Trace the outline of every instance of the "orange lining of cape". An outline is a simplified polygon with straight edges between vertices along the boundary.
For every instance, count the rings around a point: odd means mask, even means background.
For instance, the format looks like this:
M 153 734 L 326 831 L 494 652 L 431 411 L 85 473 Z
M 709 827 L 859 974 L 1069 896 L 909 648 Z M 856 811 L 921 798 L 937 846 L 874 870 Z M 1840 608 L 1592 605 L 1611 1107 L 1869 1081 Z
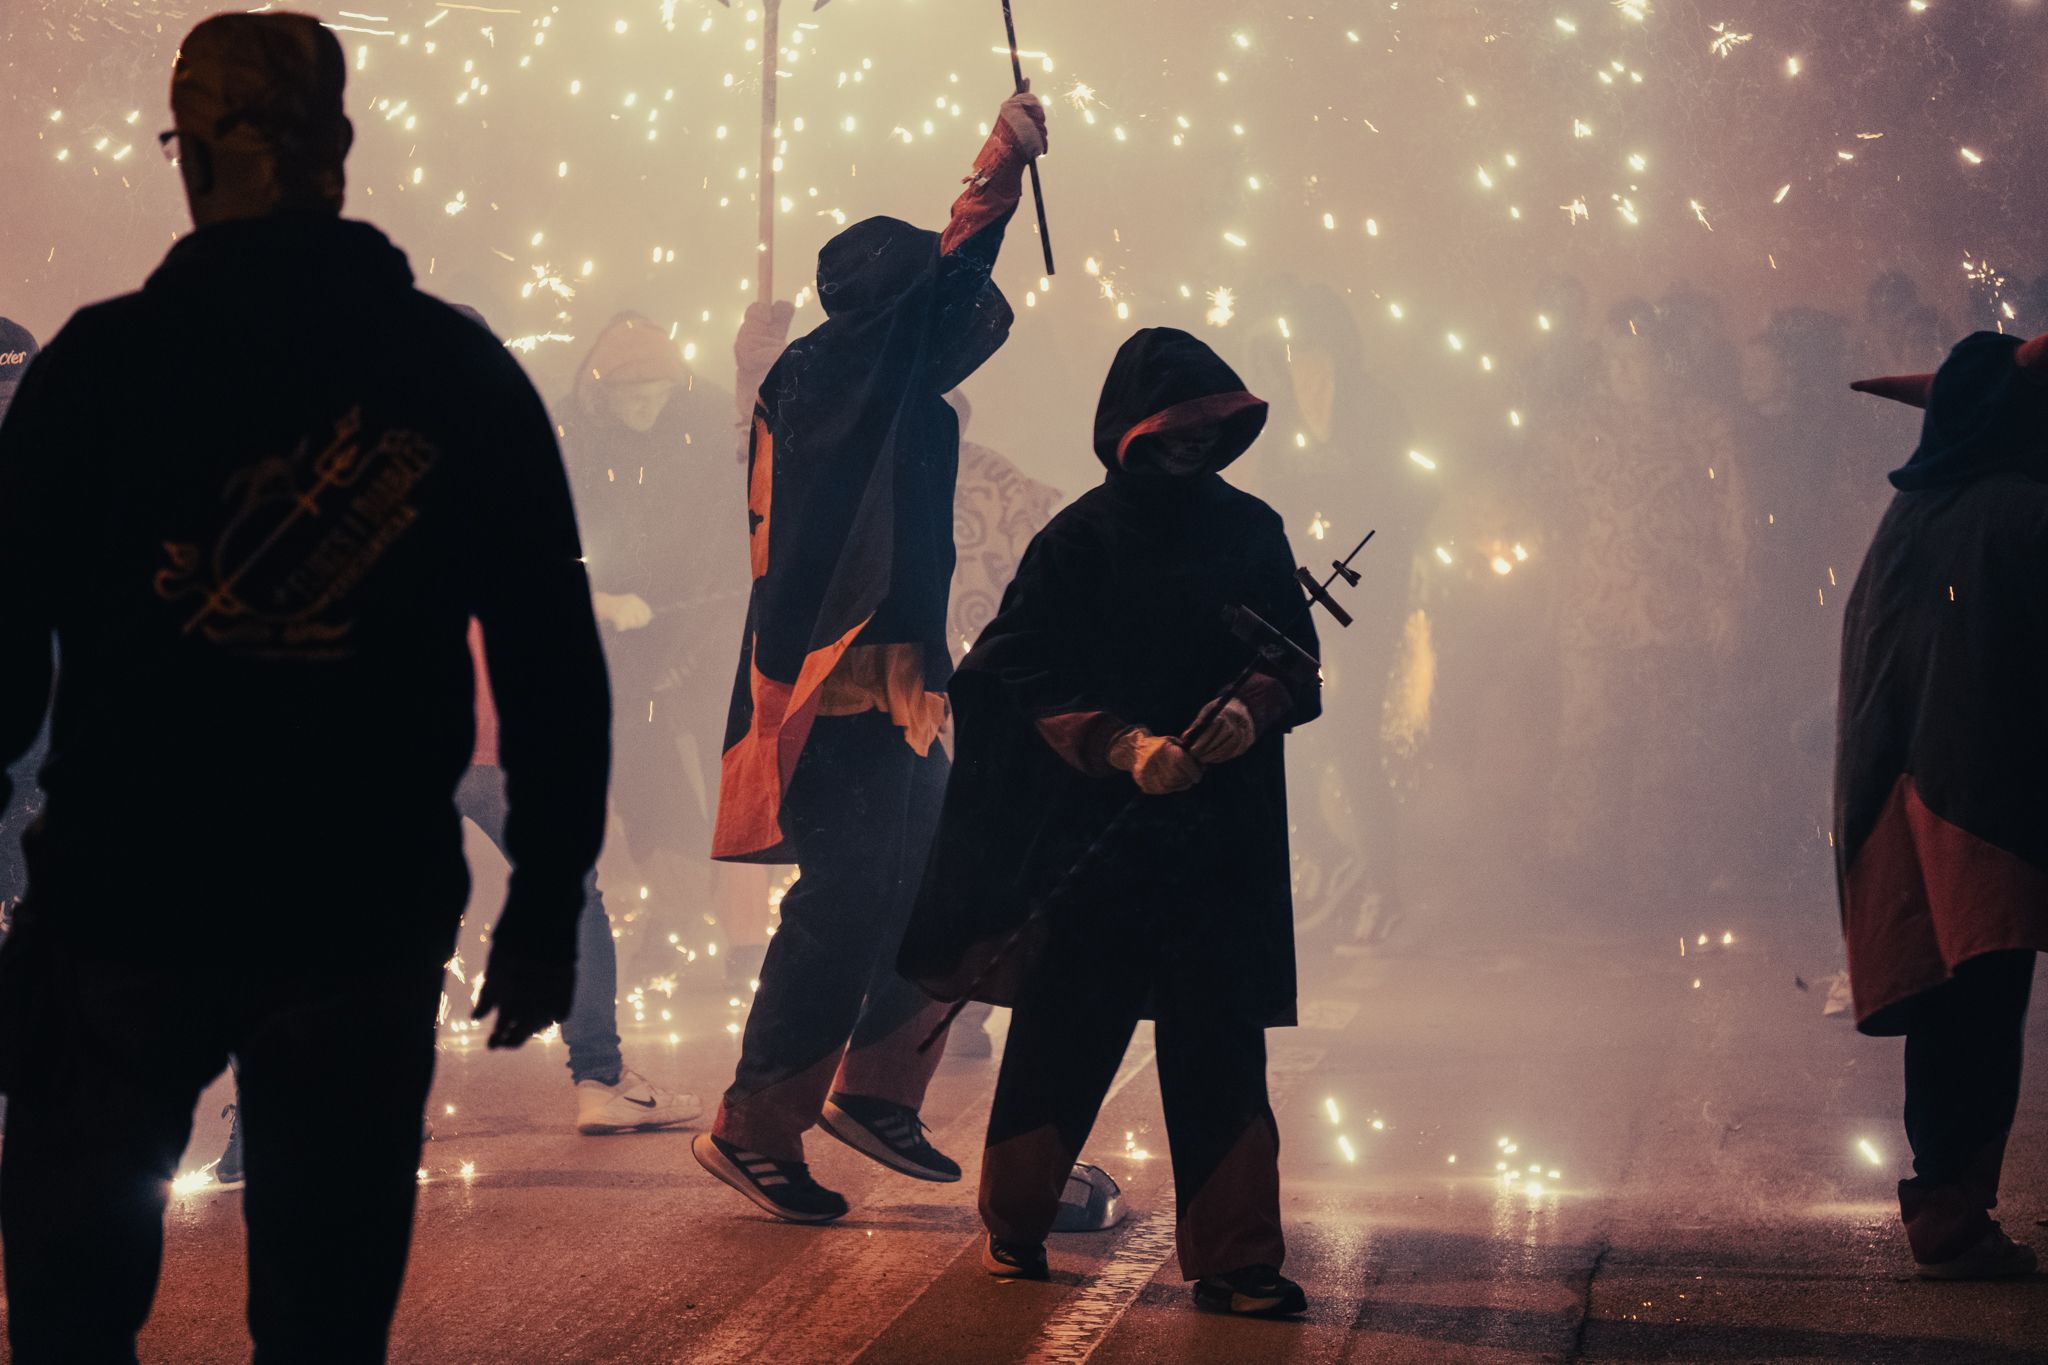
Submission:
M 771 680 L 750 664 L 751 718 L 748 732 L 722 755 L 719 809 L 713 835 L 712 856 L 716 860 L 743 862 L 779 862 L 791 860 L 779 817 L 784 797 L 815 717 L 821 685 L 871 618 L 864 618 L 838 639 L 806 656 L 794 686 Z M 749 641 L 750 660 L 756 641 Z

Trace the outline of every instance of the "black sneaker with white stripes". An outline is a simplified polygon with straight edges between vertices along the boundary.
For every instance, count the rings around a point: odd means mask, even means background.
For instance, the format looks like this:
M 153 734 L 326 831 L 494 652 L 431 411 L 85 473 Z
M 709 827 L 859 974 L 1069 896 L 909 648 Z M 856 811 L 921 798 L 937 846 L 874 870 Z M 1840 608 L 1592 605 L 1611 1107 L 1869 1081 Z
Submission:
M 849 1207 L 845 1198 L 815 1182 L 803 1162 L 786 1162 L 740 1148 L 712 1134 L 702 1132 L 692 1142 L 692 1153 L 705 1169 L 775 1217 L 794 1222 L 823 1223 L 845 1216 Z
M 934 1147 L 925 1136 L 927 1130 L 916 1110 L 890 1101 L 840 1092 L 829 1096 L 819 1121 L 824 1130 L 845 1144 L 900 1173 L 933 1183 L 953 1183 L 961 1180 L 961 1167 Z
M 1207 1311 L 1259 1318 L 1277 1318 L 1298 1316 L 1307 1312 L 1308 1304 L 1302 1288 L 1270 1266 L 1258 1265 L 1225 1274 L 1201 1278 L 1193 1285 L 1193 1296 L 1198 1307 Z
M 986 1272 L 998 1278 L 1042 1282 L 1050 1279 L 1049 1264 L 1044 1246 L 999 1241 L 991 1234 L 985 1238 L 981 1263 Z

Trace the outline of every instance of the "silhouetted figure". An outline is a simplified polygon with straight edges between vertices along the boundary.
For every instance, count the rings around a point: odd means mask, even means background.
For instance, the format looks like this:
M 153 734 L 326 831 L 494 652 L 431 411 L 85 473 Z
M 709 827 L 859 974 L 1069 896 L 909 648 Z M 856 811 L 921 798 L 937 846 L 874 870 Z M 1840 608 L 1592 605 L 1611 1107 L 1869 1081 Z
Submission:
M 1643 906 L 1691 910 L 1725 867 L 1735 809 L 1713 718 L 1724 705 L 1747 594 L 1748 514 L 1730 418 L 1722 405 L 1674 382 L 1663 326 L 1648 303 L 1631 299 L 1609 313 L 1602 402 L 1582 405 L 1580 425 L 1545 428 L 1536 439 L 1559 502 L 1544 548 L 1546 571 L 1554 576 L 1561 675 L 1558 759 L 1547 816 L 1550 852 L 1574 887 L 1606 886 Z
M 1752 814 L 1761 873 L 1803 898 L 1832 878 L 1830 770 L 1841 619 L 1853 574 L 1884 505 L 1871 440 L 1874 412 L 1845 388 L 1845 378 L 1858 372 L 1848 320 L 1813 308 L 1778 310 L 1742 352 L 1743 448 L 1750 500 L 1756 594 L 1747 618 L 1740 666 L 1730 688 L 1756 723 L 1732 728 L 1729 746 L 1748 750 L 1742 786 Z
M 273 13 L 208 19 L 185 39 L 172 85 L 176 148 L 195 223 L 140 292 L 80 311 L 38 359 L 0 430 L 0 554 L 11 589 L 0 600 L 0 757 L 19 755 L 42 719 L 53 635 L 61 658 L 43 814 L 29 837 L 30 892 L 0 959 L 0 1075 L 12 1102 L 0 1181 L 13 1359 L 129 1361 L 155 1289 L 167 1192 L 199 1096 L 233 1052 L 242 1064 L 252 1333 L 260 1361 L 381 1360 L 406 1258 L 442 976 L 468 889 L 453 793 L 471 753 L 474 685 L 464 633 L 481 620 L 500 712 L 513 874 L 477 1011 L 497 1014 L 491 1045 L 516 1046 L 569 1011 L 577 917 L 602 833 L 608 721 L 605 677 L 565 478 L 544 410 L 512 358 L 469 320 L 415 290 L 405 258 L 371 227 L 339 218 L 352 129 L 343 113 L 344 55 L 317 20 Z
M 570 474 L 613 686 L 615 707 L 613 804 L 635 861 L 645 868 L 659 851 L 686 857 L 697 870 L 709 843 L 711 784 L 730 692 L 731 622 L 746 592 L 740 498 L 731 483 L 731 398 L 691 373 L 666 329 L 630 312 L 608 323 L 587 354 L 570 397 L 561 405 L 564 455 Z M 695 916 L 703 910 L 701 877 L 688 891 L 656 881 L 655 892 L 666 909 Z M 693 780 L 681 746 L 695 740 L 705 771 Z
M 1140 1017 L 1153 1017 L 1175 1178 L 1180 1266 L 1205 1308 L 1268 1315 L 1304 1312 L 1302 1290 L 1283 1278 L 1277 1128 L 1266 1094 L 1264 1029 L 1296 1022 L 1283 732 L 1321 713 L 1315 670 L 1291 682 L 1260 673 L 1191 744 L 1180 740 L 1237 675 L 1248 655 L 1223 623 L 1226 606 L 1248 606 L 1313 655 L 1317 648 L 1280 516 L 1217 476 L 1258 438 L 1268 410 L 1214 352 L 1184 331 L 1142 330 L 1118 352 L 1096 414 L 1095 449 L 1108 477 L 1058 515 L 1032 544 L 1001 606 L 954 678 L 959 758 L 902 960 L 904 972 L 941 996 L 1014 1004 L 984 1155 L 979 1206 L 989 1233 L 983 1267 L 1001 1277 L 1047 1279 L 1045 1246 L 1064 1188 Z M 988 964 L 1135 794 L 1137 820 L 1017 946 Z
M 1865 290 L 1865 311 L 1866 339 L 1877 367 L 1887 371 L 1925 364 L 1925 357 L 1939 351 L 1955 333 L 1953 328 L 1934 306 L 1922 300 L 1917 281 L 1904 271 L 1892 270 L 1879 274 Z
M 699 1097 L 659 1086 L 626 1063 L 618 1030 L 618 958 L 612 923 L 594 869 L 584 882 L 582 907 L 577 920 L 575 974 L 571 1010 L 561 1021 L 560 1035 L 576 1104 L 575 1127 L 586 1137 L 673 1127 L 701 1114 Z M 456 792 L 457 810 L 486 836 L 503 856 L 512 856 L 507 841 L 510 810 L 506 769 L 503 765 L 496 706 L 487 677 L 488 651 L 481 628 L 473 623 L 469 641 L 477 680 L 477 744 Z
M 1991 1219 L 2019 1094 L 2025 1021 L 2037 953 L 2048 948 L 2048 731 L 2041 702 L 2048 693 L 2048 594 L 2044 594 L 2044 530 L 2048 530 L 2048 335 L 2031 341 L 1981 331 L 1957 345 L 1937 372 L 1858 383 L 1860 389 L 1925 408 L 1920 442 L 1911 459 L 1889 477 L 1897 491 L 1864 561 L 1848 605 L 1843 642 L 1836 780 L 1836 864 L 1855 1015 L 1865 1034 L 1905 1037 L 1906 1125 L 1916 1174 L 1898 1187 L 1906 1234 L 1922 1276 L 1946 1280 L 2031 1275 L 2037 1258 Z
M 815 1123 L 875 1161 L 920 1180 L 957 1181 L 960 1168 L 927 1141 L 917 1113 L 943 1048 L 918 1049 L 940 1009 L 895 971 L 895 956 L 937 818 L 948 767 L 939 741 L 952 662 L 946 635 L 947 594 L 955 566 L 953 527 L 959 424 L 945 398 L 1005 342 L 1014 315 L 989 276 L 1021 195 L 1023 168 L 1045 148 L 1044 109 L 1022 93 L 1005 102 L 943 235 L 890 218 L 871 218 L 840 233 L 821 252 L 817 285 L 827 321 L 787 348 L 759 388 L 748 471 L 752 591 L 727 736 L 713 855 L 729 861 L 797 862 L 801 875 L 783 900 L 735 1072 L 713 1129 L 693 1146 L 704 1167 L 776 1217 L 818 1223 L 844 1215 L 847 1201 L 811 1178 L 801 1135 Z
M 1278 291 L 1272 304 L 1285 319 L 1286 336 L 1271 338 L 1264 357 L 1271 384 L 1274 438 L 1263 450 L 1267 492 L 1291 537 L 1348 546 L 1372 529 L 1375 588 L 1357 599 L 1357 626 L 1332 644 L 1324 661 L 1329 694 L 1347 715 L 1346 725 L 1334 728 L 1319 762 L 1335 769 L 1336 795 L 1329 805 L 1354 866 L 1337 870 L 1319 890 L 1339 929 L 1338 952 L 1357 952 L 1383 945 L 1405 918 L 1399 855 L 1399 797 L 1390 767 L 1385 715 L 1412 607 L 1414 567 L 1440 488 L 1436 477 L 1409 457 L 1413 433 L 1402 401 L 1368 369 L 1365 345 L 1349 303 L 1325 286 L 1293 284 Z

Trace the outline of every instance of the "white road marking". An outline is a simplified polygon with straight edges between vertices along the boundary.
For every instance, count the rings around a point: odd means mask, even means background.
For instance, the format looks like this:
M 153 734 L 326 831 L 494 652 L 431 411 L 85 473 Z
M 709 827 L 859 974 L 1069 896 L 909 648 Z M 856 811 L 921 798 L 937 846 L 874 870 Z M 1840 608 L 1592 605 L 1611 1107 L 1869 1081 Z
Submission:
M 972 1194 L 977 1182 L 980 1141 L 986 1122 L 986 1103 L 976 1103 L 964 1110 L 933 1137 L 942 1150 L 970 1151 L 959 1186 L 921 1186 L 918 1192 L 921 1203 L 938 1198 L 965 1204 L 963 1228 L 935 1224 L 918 1229 L 840 1229 L 841 1234 L 796 1259 L 727 1314 L 717 1329 L 687 1357 L 705 1365 L 739 1365 L 753 1361 L 845 1362 L 854 1360 L 882 1337 L 981 1232 Z M 1107 1103 L 1153 1065 L 1156 1055 L 1147 1028 L 1134 1042 L 1103 1103 Z M 854 1220 L 884 1215 L 904 1200 L 855 1199 Z M 965 1242 L 956 1233 L 972 1229 Z
M 1028 1365 L 1084 1365 L 1175 1249 L 1175 1199 L 1170 1181 L 1159 1194 L 1160 1206 L 1121 1241 L 1114 1255 L 1090 1283 L 1071 1296 L 1042 1328 L 1037 1343 L 1025 1359 Z M 1269 1090 L 1276 1109 L 1296 1078 L 1317 1068 L 1326 1050 L 1286 1046 L 1269 1067 Z

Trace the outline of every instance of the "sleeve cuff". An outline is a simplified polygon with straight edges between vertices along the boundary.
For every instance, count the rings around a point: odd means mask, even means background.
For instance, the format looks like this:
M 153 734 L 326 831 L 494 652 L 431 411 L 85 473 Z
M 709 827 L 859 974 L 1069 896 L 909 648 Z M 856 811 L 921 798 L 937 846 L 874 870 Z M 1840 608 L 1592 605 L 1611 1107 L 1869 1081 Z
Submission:
M 952 216 L 941 240 L 941 255 L 949 254 L 990 226 L 1008 217 L 1021 202 L 1023 175 L 1027 160 L 1010 127 L 999 118 L 966 180 L 967 188 L 952 205 Z
M 1091 777 L 1108 777 L 1116 771 L 1110 760 L 1110 748 L 1118 736 L 1129 727 L 1118 717 L 1103 711 L 1081 711 L 1041 717 L 1035 722 L 1040 735 L 1059 756 L 1072 767 Z
M 1245 684 L 1239 695 L 1253 719 L 1258 734 L 1263 736 L 1276 727 L 1284 725 L 1297 708 L 1294 697 L 1287 684 L 1265 673 L 1255 673 Z

